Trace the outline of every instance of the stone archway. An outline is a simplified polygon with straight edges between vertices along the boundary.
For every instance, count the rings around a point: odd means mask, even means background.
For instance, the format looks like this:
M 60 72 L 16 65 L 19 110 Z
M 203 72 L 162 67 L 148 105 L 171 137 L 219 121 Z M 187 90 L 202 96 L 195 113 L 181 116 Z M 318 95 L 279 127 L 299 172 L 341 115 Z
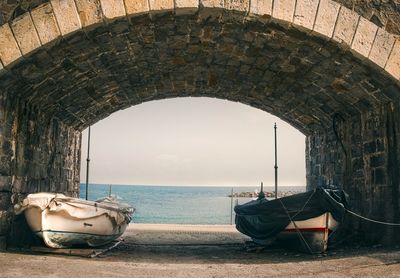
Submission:
M 400 41 L 393 35 L 335 2 L 324 0 L 227 1 L 163 0 L 53 0 L 0 27 L 0 76 L 1 108 L 0 121 L 2 150 L 0 161 L 0 241 L 4 242 L 7 234 L 11 243 L 20 229 L 13 216 L 12 205 L 28 193 L 39 191 L 55 191 L 76 195 L 79 189 L 80 131 L 116 111 L 150 100 L 184 96 L 208 96 L 241 102 L 271 113 L 285 120 L 307 136 L 307 187 L 340 185 L 352 195 L 355 211 L 374 218 L 399 221 L 399 166 L 400 148 L 397 141 L 399 135 Z M 375 242 L 399 241 L 399 236 L 389 229 L 375 228 L 371 234 L 369 224 L 353 221 L 352 225 L 367 240 Z

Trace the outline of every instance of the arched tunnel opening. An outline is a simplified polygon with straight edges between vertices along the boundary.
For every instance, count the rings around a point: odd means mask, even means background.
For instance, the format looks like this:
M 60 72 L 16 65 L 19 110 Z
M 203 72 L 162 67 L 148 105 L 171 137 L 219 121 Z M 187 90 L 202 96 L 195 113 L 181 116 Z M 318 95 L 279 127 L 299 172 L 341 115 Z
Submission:
M 111 194 L 118 197 L 136 208 L 132 223 L 197 224 L 234 224 L 233 205 L 237 202 L 241 204 L 251 200 L 260 189 L 260 180 L 265 184 L 264 191 L 272 193 L 274 189 L 274 123 L 277 123 L 279 136 L 279 191 L 286 194 L 305 191 L 305 136 L 289 125 L 263 111 L 242 104 L 211 98 L 176 98 L 165 100 L 148 102 L 113 114 L 105 119 L 91 126 L 89 165 L 89 173 L 88 196 L 90 200 L 96 200 Z M 86 178 L 88 135 L 88 128 L 82 132 L 80 188 L 80 198 L 86 199 Z M 245 198 L 230 197 L 232 190 L 235 195 L 250 195 Z
M 254 6 L 229 6 L 230 1 L 225 8 L 211 8 L 207 2 L 195 7 L 159 12 L 164 8 L 155 6 L 158 11 L 133 14 L 125 4 L 123 17 L 117 10 L 107 10 L 107 5 L 102 6 L 101 20 L 81 12 L 94 11 L 78 4 L 80 28 L 72 28 L 74 22 L 58 18 L 57 7 L 47 4 L 3 27 L 0 34 L 6 39 L 0 49 L 2 65 L 0 80 L 0 119 L 2 151 L 0 161 L 0 242 L 14 244 L 20 241 L 21 223 L 15 219 L 12 206 L 29 193 L 42 191 L 61 192 L 77 197 L 79 190 L 79 174 L 81 139 L 82 130 L 116 111 L 151 100 L 190 96 L 198 96 L 219 98 L 247 104 L 277 116 L 306 135 L 306 154 L 307 188 L 313 189 L 319 186 L 340 185 L 351 196 L 353 210 L 371 218 L 399 222 L 399 165 L 400 149 L 397 139 L 399 135 L 399 81 L 397 53 L 399 43 L 376 26 L 357 18 L 359 24 L 352 29 L 349 42 L 347 31 L 340 32 L 340 14 L 346 9 L 337 5 L 334 22 L 324 22 L 329 19 L 316 10 L 312 20 L 312 27 L 294 17 L 296 6 L 292 10 L 292 17 L 274 6 L 274 17 L 265 12 L 255 12 Z M 399 241 L 399 235 L 394 228 L 374 225 L 354 219 L 349 226 L 362 242 L 391 243 Z M 18 36 L 23 31 L 31 36 L 30 41 Z

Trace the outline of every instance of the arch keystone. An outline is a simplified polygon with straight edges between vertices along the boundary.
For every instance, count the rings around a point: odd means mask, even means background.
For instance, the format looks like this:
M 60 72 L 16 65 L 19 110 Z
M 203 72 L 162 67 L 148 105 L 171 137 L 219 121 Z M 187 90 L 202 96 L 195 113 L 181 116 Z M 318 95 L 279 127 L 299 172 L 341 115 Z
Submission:
M 123 0 L 100 0 L 101 5 L 104 16 L 108 19 L 112 19 L 124 16 L 126 15 L 125 7 L 124 2 Z
M 332 38 L 333 33 L 338 15 L 340 7 L 340 6 L 341 5 L 336 2 L 329 0 L 320 0 L 320 2 L 313 30 L 316 32 L 321 34 L 329 38 Z
M 175 0 L 175 11 L 177 15 L 182 14 L 189 14 L 194 13 L 198 10 L 199 4 L 199 0 Z
M 250 13 L 252 14 L 264 16 L 262 15 L 272 15 L 272 7 L 273 1 L 271 0 L 251 0 L 250 3 Z
M 10 24 L 16 40 L 23 55 L 25 55 L 29 53 L 37 48 L 41 46 L 41 43 L 33 23 L 30 13 L 26 13 L 21 16 L 13 20 Z
M 295 0 L 275 0 L 273 6 L 273 10 L 272 14 L 274 18 L 282 20 L 289 22 L 292 22 L 294 14 L 296 2 Z
M 315 20 L 317 12 L 319 1 L 320 0 L 297 0 L 296 11 L 295 9 L 294 19 L 293 23 L 302 27 L 312 30 Z
M 365 57 L 368 57 L 377 32 L 378 27 L 373 23 L 364 18 L 360 17 L 360 20 L 351 47 L 352 49 L 360 54 Z
M 370 53 L 369 58 L 375 63 L 381 67 L 384 68 L 389 57 L 391 51 L 395 42 L 395 37 L 391 34 L 381 28 L 379 28 L 375 38 L 375 40 Z
M 16 41 L 9 25 L 8 24 L 4 24 L 4 25 L 0 27 L 0 58 L 2 62 L 5 67 L 20 58 L 22 55 Z
M 333 37 L 334 40 L 340 43 L 344 43 L 350 46 L 357 28 L 357 26 L 359 19 L 359 15 L 356 13 L 343 6 L 342 6 L 339 13 Z
M 48 2 L 31 11 L 32 19 L 37 31 L 42 45 L 46 44 L 54 40 L 61 35 L 51 6 Z
M 170 11 L 174 9 L 174 0 L 149 0 L 150 4 L 150 11 L 153 12 L 157 12 Z
M 59 27 L 62 35 L 64 36 L 81 28 L 81 24 L 76 7 L 74 0 L 51 0 L 51 4 Z
M 78 13 L 82 27 L 84 27 L 100 23 L 103 21 L 103 16 L 101 6 L 99 0 L 75 0 L 75 1 L 77 8 Z
M 397 39 L 394 45 L 386 65 L 385 70 L 398 80 L 400 80 L 400 39 Z
M 250 0 L 224 0 L 224 7 L 229 10 L 234 10 L 243 12 L 247 12 L 249 9 L 249 4 Z
M 149 12 L 149 4 L 148 0 L 125 0 L 125 6 L 127 15 L 138 15 L 143 14 Z
M 205 7 L 206 8 L 224 8 L 224 0 L 200 0 L 201 6 Z

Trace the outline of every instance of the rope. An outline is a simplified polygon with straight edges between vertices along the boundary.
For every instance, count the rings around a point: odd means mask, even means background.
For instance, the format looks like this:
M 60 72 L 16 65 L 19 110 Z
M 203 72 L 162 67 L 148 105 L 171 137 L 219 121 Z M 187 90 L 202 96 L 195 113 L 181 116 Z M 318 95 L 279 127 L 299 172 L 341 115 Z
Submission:
M 314 253 L 308 243 L 303 236 L 301 232 L 296 224 L 292 219 L 289 212 L 283 203 L 281 199 L 282 198 L 278 198 L 278 199 L 283 207 L 285 211 L 288 216 L 289 220 L 294 224 L 296 231 L 302 240 L 305 244 L 307 248 L 310 253 L 310 254 L 314 254 Z
M 380 221 L 368 218 L 364 216 L 358 214 L 344 207 L 343 204 L 339 203 L 338 201 L 333 198 L 331 198 L 331 199 L 342 207 L 347 212 L 353 215 L 354 216 L 367 221 L 378 224 L 392 226 L 400 226 L 400 223 L 395 223 Z
M 354 212 L 347 209 L 345 209 L 348 213 L 352 214 L 352 215 L 367 221 L 378 224 L 392 226 L 400 226 L 400 223 L 396 223 L 386 222 L 375 220 L 362 216 Z
M 298 214 L 302 212 L 313 196 L 315 194 L 316 190 L 313 191 L 313 192 L 305 203 L 301 209 L 302 210 L 300 210 L 295 214 L 294 214 L 292 218 L 296 217 Z

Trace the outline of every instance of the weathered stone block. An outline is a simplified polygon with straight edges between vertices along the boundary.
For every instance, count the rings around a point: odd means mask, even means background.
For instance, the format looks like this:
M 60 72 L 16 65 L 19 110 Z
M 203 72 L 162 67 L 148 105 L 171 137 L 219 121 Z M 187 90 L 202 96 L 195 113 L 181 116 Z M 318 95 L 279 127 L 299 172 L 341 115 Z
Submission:
M 400 80 L 400 39 L 397 39 L 394 45 L 386 65 L 385 70 L 389 73 L 394 77 L 399 80 Z
M 374 40 L 377 32 L 378 27 L 373 23 L 364 18 L 360 17 L 360 18 L 356 33 L 354 37 L 353 42 L 351 46 L 351 48 L 360 54 L 365 57 L 368 57 Z
M 12 217 L 12 213 L 8 211 L 2 210 L 4 211 L 0 211 L 0 235 L 4 235 L 8 234 L 11 226 Z
M 20 58 L 22 55 L 16 41 L 10 28 L 8 24 L 4 24 L 4 25 L 0 27 L 0 57 L 2 62 L 4 66 L 6 66 Z
M 273 5 L 273 9 L 272 16 L 277 19 L 283 20 L 288 22 L 292 22 L 295 8 L 296 2 L 295 0 L 275 0 Z
M 54 40 L 61 35 L 59 30 L 57 24 L 51 5 L 47 3 L 31 11 L 32 18 L 42 44 L 43 45 L 50 42 Z
M 150 5 L 150 10 L 152 11 L 156 11 L 160 12 L 165 11 L 169 11 L 174 9 L 174 0 L 151 0 L 149 1 Z
M 13 182 L 13 192 L 24 193 L 30 193 L 26 179 L 26 177 L 16 177 Z M 34 190 L 34 188 L 31 188 L 31 190 Z M 35 192 L 37 191 L 32 191 Z
M 10 175 L 11 170 L 12 166 L 12 162 L 9 156 L 5 155 L 0 155 L 0 174 L 6 176 Z
M 258 15 L 271 15 L 272 13 L 272 5 L 273 1 L 271 0 L 251 0 L 250 3 L 250 13 Z
M 3 210 L 8 210 L 10 208 L 11 204 L 11 193 L 7 192 L 0 192 L 0 211 Z
M 395 37 L 391 34 L 387 32 L 383 29 L 379 28 L 376 35 L 375 40 L 370 53 L 369 56 L 370 60 L 371 60 L 378 65 L 383 68 L 384 68 L 389 57 L 391 51 L 395 42 Z
M 224 0 L 200 0 L 200 2 L 201 6 L 209 8 L 223 8 L 224 6 Z
M 77 8 L 78 13 L 82 27 L 84 27 L 103 22 L 103 15 L 100 2 L 99 0 L 75 0 L 75 1 Z
M 0 236 L 0 251 L 5 251 L 7 248 L 7 240 L 6 236 Z
M 332 37 L 336 22 L 340 7 L 340 6 L 341 5 L 336 2 L 329 0 L 321 0 L 319 6 L 314 27 L 314 31 L 315 31 L 329 38 L 331 38 Z
M 189 14 L 194 13 L 198 10 L 199 4 L 199 0 L 175 0 L 175 11 L 177 15 L 184 14 Z
M 37 33 L 32 20 L 30 13 L 27 13 L 15 19 L 11 23 L 11 27 L 13 31 L 16 40 L 23 55 L 25 55 L 32 51 L 41 46 L 41 44 Z
M 149 4 L 148 0 L 125 0 L 126 13 L 129 15 L 141 15 L 139 14 L 147 13 L 149 10 Z
M 385 160 L 386 162 L 385 156 L 381 154 L 382 155 L 375 155 L 370 157 L 370 167 L 380 167 L 385 165 Z
M 76 7 L 74 0 L 51 0 L 51 4 L 59 27 L 62 35 L 64 36 L 81 28 L 81 24 Z
M 125 8 L 123 0 L 100 0 L 102 9 L 104 16 L 108 19 L 112 19 L 120 17 L 127 15 L 126 14 Z
M 297 0 L 296 11 L 295 9 L 294 19 L 293 23 L 308 29 L 312 30 L 315 20 L 317 12 L 319 1 L 320 0 Z
M 0 191 L 11 191 L 12 183 L 12 178 L 10 176 L 6 176 L 0 175 Z
M 340 43 L 344 43 L 350 46 L 352 42 L 357 26 L 359 18 L 359 15 L 355 12 L 350 10 L 345 7 L 342 6 L 339 13 L 333 37 L 334 40 L 339 42 Z
M 249 7 L 249 4 L 250 0 L 224 0 L 224 7 L 229 10 L 246 11 L 248 11 Z
M 386 171 L 382 168 L 375 168 L 375 169 L 371 171 L 371 180 L 372 184 L 379 185 L 377 184 L 382 185 L 386 184 Z

